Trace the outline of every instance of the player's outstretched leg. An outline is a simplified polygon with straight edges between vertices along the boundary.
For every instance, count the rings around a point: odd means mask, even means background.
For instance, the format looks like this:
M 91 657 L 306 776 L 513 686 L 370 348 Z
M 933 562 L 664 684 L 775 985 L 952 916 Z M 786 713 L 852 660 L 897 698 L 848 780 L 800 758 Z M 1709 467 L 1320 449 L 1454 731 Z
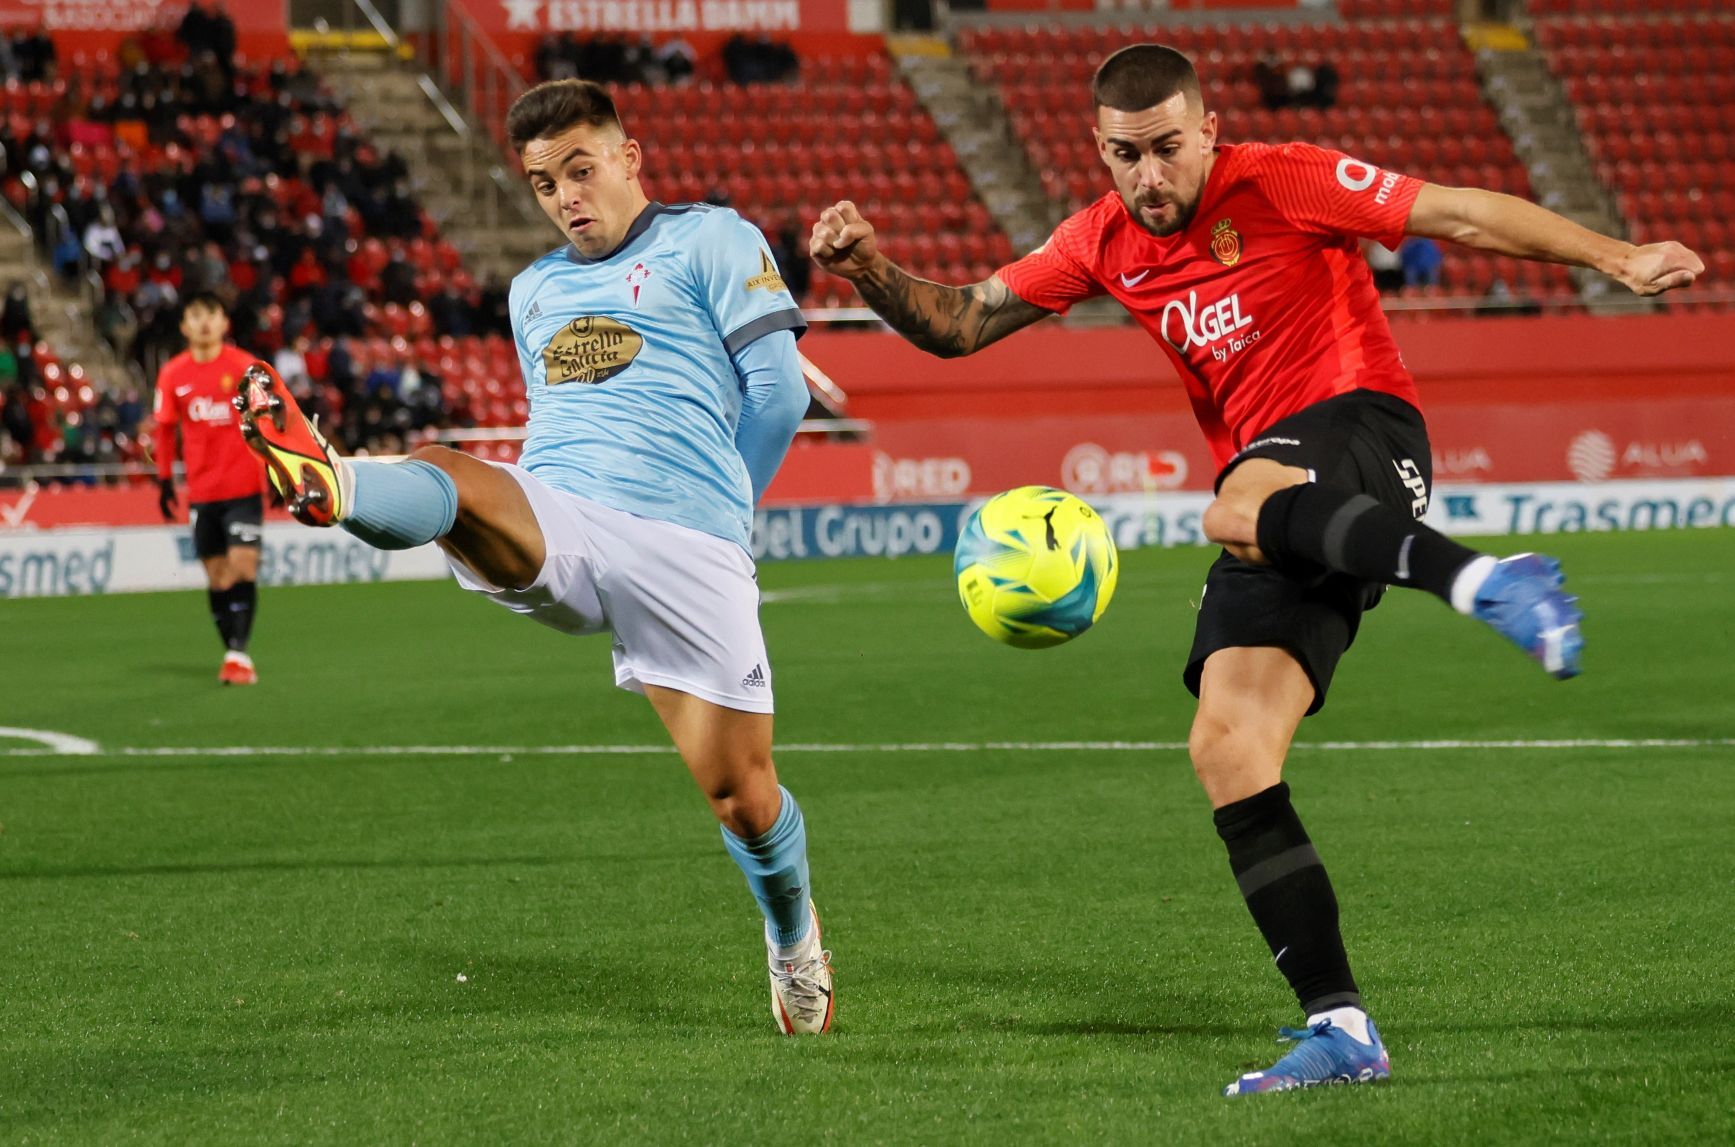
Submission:
M 1200 705 L 1188 740 L 1192 761 L 1214 809 L 1213 818 L 1245 904 L 1306 1015 L 1307 1028 L 1293 1037 L 1304 1042 L 1269 1069 L 1241 1076 L 1224 1090 L 1226 1095 L 1387 1078 L 1391 1074 L 1386 1052 L 1365 1011 L 1346 953 L 1339 922 L 1339 906 L 1321 858 L 1290 801 L 1289 786 L 1281 781 L 1282 765 L 1292 736 L 1315 696 L 1314 684 L 1289 651 L 1273 647 L 1230 647 L 1210 654 L 1200 675 Z
M 298 521 L 311 526 L 340 525 L 356 537 L 380 549 L 407 549 L 441 538 L 452 530 L 459 508 L 458 488 L 445 469 L 421 459 L 388 463 L 342 459 L 299 407 L 271 366 L 258 361 L 246 371 L 235 404 L 241 415 L 241 432 L 252 449 L 265 461 L 270 480 Z
M 1575 598 L 1565 593 L 1558 562 L 1526 553 L 1500 560 L 1471 549 L 1366 494 L 1306 480 L 1306 471 L 1257 457 L 1231 471 L 1206 515 L 1206 533 L 1247 560 L 1260 561 L 1305 580 L 1325 569 L 1349 574 L 1364 581 L 1427 590 L 1461 612 L 1485 623 L 1561 680 L 1580 673 L 1582 614 Z
M 810 897 L 805 827 L 802 811 L 792 795 L 778 783 L 771 756 L 772 716 L 723 707 L 677 690 L 647 685 L 645 691 L 720 823 L 725 849 L 740 867 L 764 917 L 772 1016 L 783 1034 L 817 1034 L 829 1030 L 835 1013 L 831 953 L 823 947 L 820 923 Z

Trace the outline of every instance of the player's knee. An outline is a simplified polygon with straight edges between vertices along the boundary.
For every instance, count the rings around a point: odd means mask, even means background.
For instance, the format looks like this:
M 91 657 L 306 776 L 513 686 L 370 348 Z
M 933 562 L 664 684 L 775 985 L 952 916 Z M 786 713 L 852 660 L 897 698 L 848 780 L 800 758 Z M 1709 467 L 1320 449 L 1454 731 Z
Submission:
M 452 448 L 435 445 L 424 445 L 413 451 L 409 456 L 409 460 L 418 461 L 435 466 L 454 478 L 458 477 L 458 468 L 470 460 L 470 456 Z
M 1247 505 L 1246 500 L 1219 495 L 1208 506 L 1201 520 L 1201 527 L 1207 538 L 1214 543 L 1228 547 L 1256 543 L 1257 504 Z
M 757 836 L 769 830 L 779 815 L 781 798 L 768 752 L 761 761 L 755 753 L 752 759 L 744 758 L 721 776 L 704 785 L 705 795 L 718 821 L 736 835 L 745 838 Z
M 1188 745 L 1190 758 L 1196 774 L 1208 792 L 1215 793 L 1225 778 L 1250 772 L 1265 772 L 1281 769 L 1283 751 L 1242 722 L 1234 721 L 1224 715 L 1201 709 L 1190 731 Z
M 768 799 L 764 793 L 734 790 L 709 798 L 712 809 L 719 822 L 738 837 L 748 839 L 759 836 L 770 830 L 777 818 L 779 806 L 773 786 L 772 799 Z

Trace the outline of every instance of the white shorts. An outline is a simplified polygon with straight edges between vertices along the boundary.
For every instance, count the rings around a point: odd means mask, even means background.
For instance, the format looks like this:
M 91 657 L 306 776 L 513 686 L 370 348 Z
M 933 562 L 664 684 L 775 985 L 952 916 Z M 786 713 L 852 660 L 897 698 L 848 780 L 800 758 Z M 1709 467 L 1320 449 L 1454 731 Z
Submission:
M 727 708 L 759 713 L 773 712 L 770 668 L 758 619 L 759 593 L 752 557 L 737 544 L 687 527 L 640 517 L 549 487 L 517 465 L 495 463 L 523 487 L 543 534 L 548 557 L 533 585 L 520 591 L 489 586 L 469 567 L 448 553 L 447 560 L 461 585 L 561 632 L 578 635 L 612 631 L 616 685 L 643 694 L 645 684 L 671 688 Z

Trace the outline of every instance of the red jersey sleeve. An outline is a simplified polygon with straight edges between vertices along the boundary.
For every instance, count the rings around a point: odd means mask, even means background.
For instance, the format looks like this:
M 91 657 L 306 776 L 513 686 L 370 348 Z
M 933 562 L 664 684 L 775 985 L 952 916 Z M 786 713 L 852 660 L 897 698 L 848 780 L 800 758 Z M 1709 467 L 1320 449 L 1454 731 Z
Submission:
M 1256 168 L 1263 188 L 1277 209 L 1294 224 L 1306 230 L 1371 238 L 1394 250 L 1402 242 L 1412 206 L 1424 182 L 1408 175 L 1385 170 L 1337 151 L 1302 143 L 1291 143 L 1272 148 Z
M 165 369 L 159 372 L 155 394 L 153 412 L 155 427 L 153 449 L 159 479 L 171 478 L 177 448 L 176 431 L 179 420 L 178 401 L 174 392 L 174 379 L 171 371 Z
M 1100 234 L 1100 227 L 1089 208 L 1063 221 L 1044 244 L 1029 254 L 1001 268 L 996 274 L 1014 293 L 1027 302 L 1044 309 L 1064 314 L 1076 303 L 1105 293 L 1104 288 L 1090 269 L 1093 236 Z

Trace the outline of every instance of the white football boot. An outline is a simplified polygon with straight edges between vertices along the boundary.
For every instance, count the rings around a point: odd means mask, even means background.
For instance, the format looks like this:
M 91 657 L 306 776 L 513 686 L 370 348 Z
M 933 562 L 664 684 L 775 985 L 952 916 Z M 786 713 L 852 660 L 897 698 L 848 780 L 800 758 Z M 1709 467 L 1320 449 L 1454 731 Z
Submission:
M 782 1032 L 787 1035 L 822 1033 L 830 1029 L 835 1009 L 830 952 L 823 949 L 818 917 L 810 902 L 812 925 L 799 950 L 789 958 L 779 959 L 768 933 L 767 944 L 772 1014 Z

